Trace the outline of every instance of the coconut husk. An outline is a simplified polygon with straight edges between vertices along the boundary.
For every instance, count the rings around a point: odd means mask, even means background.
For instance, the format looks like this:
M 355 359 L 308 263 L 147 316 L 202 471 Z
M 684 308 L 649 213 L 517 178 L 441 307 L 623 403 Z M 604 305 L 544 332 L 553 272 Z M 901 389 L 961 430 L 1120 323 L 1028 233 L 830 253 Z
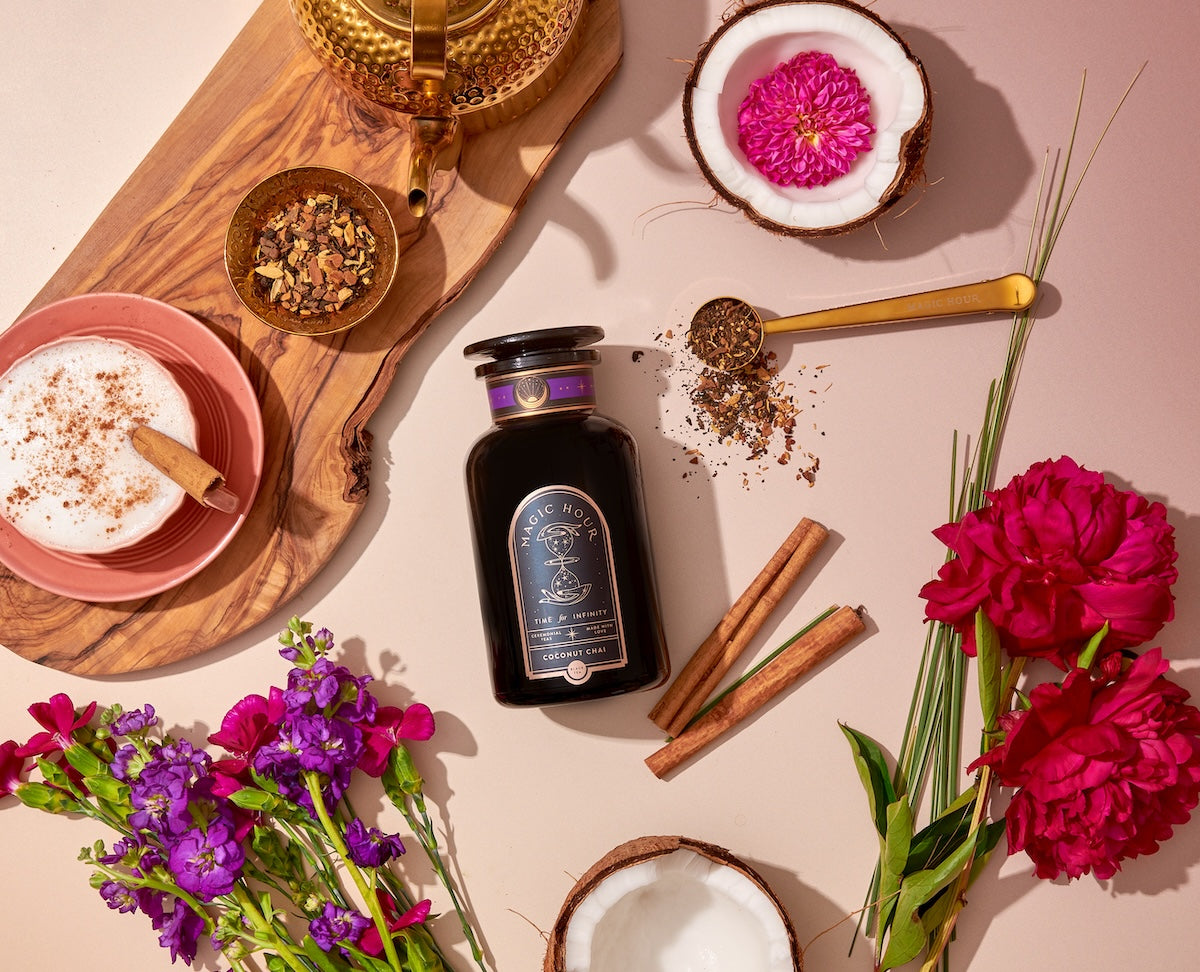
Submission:
M 924 66 L 905 41 L 881 17 L 851 0 L 762 0 L 745 6 L 732 13 L 701 47 L 685 83 L 683 99 L 683 114 L 686 139 L 705 179 L 722 198 L 739 209 L 754 223 L 776 234 L 799 237 L 814 238 L 844 235 L 876 220 L 924 178 L 924 161 L 930 138 L 933 112 L 931 90 Z M 841 6 L 876 24 L 892 38 L 916 69 L 922 82 L 925 109 L 920 119 L 902 138 L 900 150 L 901 162 L 897 174 L 874 209 L 853 220 L 832 226 L 810 228 L 783 225 L 760 213 L 745 200 L 728 190 L 707 164 L 696 139 L 691 96 L 709 52 L 724 33 L 744 18 L 766 7 L 819 3 Z
M 580 903 L 604 880 L 617 871 L 681 849 L 686 849 L 710 860 L 717 861 L 738 871 L 760 888 L 776 907 L 785 926 L 795 970 L 803 972 L 803 956 L 789 915 L 779 899 L 762 876 L 750 866 L 723 847 L 683 836 L 642 836 L 617 846 L 589 868 L 575 884 L 561 908 L 549 937 L 543 972 L 565 972 L 565 948 L 567 927 Z

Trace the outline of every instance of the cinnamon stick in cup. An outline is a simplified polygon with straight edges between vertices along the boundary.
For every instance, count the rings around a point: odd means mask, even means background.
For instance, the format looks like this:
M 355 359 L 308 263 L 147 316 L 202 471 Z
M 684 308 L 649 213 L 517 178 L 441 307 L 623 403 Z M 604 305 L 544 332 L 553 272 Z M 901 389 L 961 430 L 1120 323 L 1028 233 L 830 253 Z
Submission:
M 691 758 L 723 734 L 736 726 L 822 661 L 844 646 L 864 630 L 865 626 L 857 611 L 849 607 L 841 607 L 802 636 L 754 675 L 732 690 L 693 724 L 645 760 L 646 764 L 657 777 L 662 778 Z
M 693 655 L 649 714 L 652 721 L 671 736 L 678 735 L 691 720 L 761 627 L 766 618 L 780 602 L 826 540 L 829 531 L 808 518 L 803 517 L 742 595 L 737 600 Z
M 199 503 L 227 513 L 235 512 L 239 498 L 225 486 L 224 476 L 188 447 L 161 432 L 146 426 L 138 426 L 131 434 L 134 446 L 143 457 L 181 487 Z

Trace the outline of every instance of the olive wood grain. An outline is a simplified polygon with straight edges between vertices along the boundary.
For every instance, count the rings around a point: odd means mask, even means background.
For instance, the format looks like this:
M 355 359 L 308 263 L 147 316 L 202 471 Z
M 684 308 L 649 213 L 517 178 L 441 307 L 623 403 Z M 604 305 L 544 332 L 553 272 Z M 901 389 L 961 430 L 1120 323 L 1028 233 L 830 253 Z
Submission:
M 242 530 L 215 561 L 188 582 L 152 598 L 113 604 L 86 603 L 47 593 L 0 567 L 0 610 L 5 648 L 39 664 L 79 674 L 102 675 L 142 670 L 195 656 L 254 626 L 297 594 L 324 565 L 346 536 L 368 497 L 371 434 L 364 427 L 384 397 L 403 356 L 433 319 L 461 293 L 499 245 L 556 150 L 617 70 L 622 54 L 619 0 L 590 0 L 584 45 L 565 78 L 534 110 L 493 131 L 467 137 L 458 171 L 437 174 L 430 212 L 418 222 L 405 207 L 408 152 L 407 128 L 389 124 L 342 93 L 305 46 L 284 0 L 264 0 L 201 87 L 28 309 L 72 294 L 105 291 L 134 292 L 166 301 L 190 313 L 222 337 L 250 376 L 263 411 L 267 445 L 262 487 Z M 390 295 L 370 319 L 350 331 L 317 339 L 276 332 L 243 311 L 224 273 L 223 250 L 225 227 L 240 198 L 273 170 L 300 164 L 323 164 L 350 171 L 373 187 L 394 214 L 400 239 L 400 268 Z

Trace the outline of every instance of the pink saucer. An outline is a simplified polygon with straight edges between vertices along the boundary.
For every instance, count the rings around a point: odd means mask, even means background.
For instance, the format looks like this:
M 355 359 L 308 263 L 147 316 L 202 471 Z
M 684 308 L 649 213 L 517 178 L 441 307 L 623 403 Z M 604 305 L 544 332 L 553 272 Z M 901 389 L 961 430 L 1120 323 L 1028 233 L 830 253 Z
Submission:
M 50 592 L 84 601 L 115 602 L 148 597 L 172 588 L 198 573 L 230 543 L 247 517 L 262 478 L 265 437 L 259 403 L 244 369 L 218 336 L 191 315 L 164 302 L 132 294 L 94 293 L 65 298 L 33 311 L 0 334 L 0 374 L 30 351 L 63 337 L 89 335 L 121 339 L 149 353 L 168 368 L 187 394 L 196 416 L 199 454 L 226 476 L 228 486 L 241 500 L 234 514 L 223 514 L 187 500 L 158 531 L 133 546 L 102 555 L 81 555 L 49 550 L 29 540 L 0 519 L 0 561 L 17 575 Z

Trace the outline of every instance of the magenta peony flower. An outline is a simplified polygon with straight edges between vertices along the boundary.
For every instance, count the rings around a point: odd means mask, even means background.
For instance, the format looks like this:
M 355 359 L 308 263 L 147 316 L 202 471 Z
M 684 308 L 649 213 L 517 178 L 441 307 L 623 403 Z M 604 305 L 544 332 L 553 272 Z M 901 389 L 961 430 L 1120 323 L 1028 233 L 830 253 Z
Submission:
M 1073 668 L 1081 648 L 1108 622 L 1111 628 L 1100 649 L 1103 653 L 1148 642 L 1174 614 L 1171 586 L 1176 579 L 1174 533 L 1163 506 L 1109 485 L 1100 474 L 1085 470 L 1068 457 L 1037 463 L 1002 489 L 987 493 L 988 505 L 934 531 L 934 535 L 957 555 L 940 568 L 938 578 L 922 587 L 927 619 L 946 622 L 964 635 L 964 651 L 974 655 L 974 614 L 981 607 L 1000 633 L 1001 644 L 1010 655 L 1045 657 L 1065 671 Z
M 738 111 L 738 144 L 751 164 L 777 185 L 806 187 L 823 186 L 846 173 L 857 156 L 871 147 L 870 137 L 876 129 L 868 119 L 871 99 L 853 70 L 842 68 L 831 55 L 816 51 L 802 52 L 776 67 L 773 72 L 753 82 Z
M 1038 877 L 1054 879 L 1062 872 L 1072 879 L 1092 871 L 1101 880 L 1113 876 L 1124 859 L 1152 853 L 1172 835 L 1173 827 L 1186 822 L 1200 798 L 1200 710 L 1186 702 L 1190 693 L 1162 676 L 1168 667 L 1157 647 L 1122 669 L 1115 654 L 1101 667 L 1110 674 L 1093 677 L 1081 668 L 1070 671 L 1062 685 L 1044 683 L 1032 689 L 1030 709 L 1010 711 L 1000 722 L 1006 739 L 972 765 L 990 764 L 1002 785 L 1018 788 L 1006 812 L 1009 854 L 1024 850 L 1034 862 Z

